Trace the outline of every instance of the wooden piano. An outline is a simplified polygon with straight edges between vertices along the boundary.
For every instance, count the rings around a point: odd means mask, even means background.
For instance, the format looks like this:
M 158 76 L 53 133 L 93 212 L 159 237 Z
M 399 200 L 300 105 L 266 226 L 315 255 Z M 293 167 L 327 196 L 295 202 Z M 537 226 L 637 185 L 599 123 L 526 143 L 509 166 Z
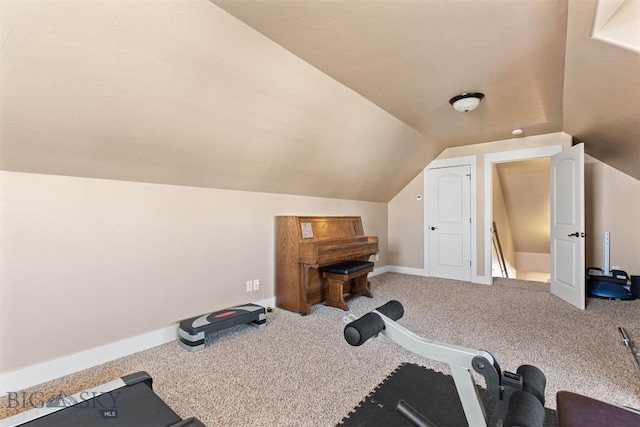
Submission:
M 339 276 L 346 281 L 338 292 L 335 287 L 336 280 L 327 280 L 338 276 L 321 272 L 320 269 L 350 260 L 359 261 L 368 261 L 368 257 L 379 252 L 377 236 L 364 236 L 361 218 L 353 216 L 348 217 L 314 216 L 303 217 L 297 216 L 277 216 L 277 228 L 276 305 L 281 308 L 305 315 L 310 313 L 312 305 L 321 302 L 348 310 L 342 299 L 342 294 L 349 293 L 353 296 L 364 295 L 371 296 L 366 274 L 373 269 L 373 265 L 357 279 L 350 279 L 357 274 Z M 331 281 L 333 286 L 327 285 Z M 340 294 L 337 298 L 335 292 Z

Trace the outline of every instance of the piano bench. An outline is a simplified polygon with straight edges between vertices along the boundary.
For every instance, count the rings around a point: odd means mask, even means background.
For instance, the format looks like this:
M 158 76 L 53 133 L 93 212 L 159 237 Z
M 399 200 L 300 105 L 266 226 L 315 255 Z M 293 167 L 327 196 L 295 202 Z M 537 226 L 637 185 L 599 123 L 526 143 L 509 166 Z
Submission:
M 365 261 L 350 260 L 341 263 L 320 267 L 323 279 L 327 279 L 327 287 L 328 293 L 324 303 L 325 305 L 343 309 L 343 310 L 348 311 L 347 301 L 358 296 L 366 296 L 372 298 L 373 296 L 370 290 L 370 283 L 367 277 L 368 273 L 374 270 L 374 263 Z M 353 280 L 353 284 L 348 292 L 349 294 L 345 299 L 345 284 Z

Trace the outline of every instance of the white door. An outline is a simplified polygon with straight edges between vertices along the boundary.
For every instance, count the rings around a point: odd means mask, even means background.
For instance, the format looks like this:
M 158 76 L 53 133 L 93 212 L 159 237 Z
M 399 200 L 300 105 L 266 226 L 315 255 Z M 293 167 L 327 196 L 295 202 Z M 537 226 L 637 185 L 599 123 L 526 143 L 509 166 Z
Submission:
M 428 169 L 428 222 L 429 272 L 430 276 L 468 281 L 471 280 L 470 238 L 471 228 L 470 201 L 470 165 L 444 168 Z
M 585 230 L 584 205 L 584 148 L 582 143 L 551 157 L 551 210 L 550 214 L 551 230 L 551 292 L 569 303 L 583 310 L 585 309 Z

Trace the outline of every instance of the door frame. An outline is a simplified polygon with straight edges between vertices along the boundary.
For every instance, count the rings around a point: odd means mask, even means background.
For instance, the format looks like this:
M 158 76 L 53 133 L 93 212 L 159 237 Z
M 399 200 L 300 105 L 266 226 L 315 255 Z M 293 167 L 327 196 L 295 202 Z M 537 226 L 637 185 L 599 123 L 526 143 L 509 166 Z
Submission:
M 471 232 L 470 240 L 471 250 L 470 255 L 471 263 L 471 283 L 482 283 L 477 275 L 477 194 L 477 175 L 476 171 L 477 157 L 474 155 L 461 157 L 433 160 L 424 170 L 424 223 L 423 232 L 424 236 L 423 240 L 424 244 L 424 271 L 426 276 L 430 277 L 429 264 L 429 239 L 431 235 L 428 231 L 429 217 L 427 204 L 429 199 L 427 192 L 429 188 L 429 170 L 443 168 L 461 166 L 469 166 L 471 175 L 470 198 Z
M 485 154 L 484 159 L 484 221 L 483 225 L 484 229 L 484 279 L 486 284 L 493 284 L 492 265 L 492 251 L 491 247 L 492 239 L 491 234 L 493 210 L 492 195 L 493 195 L 492 174 L 492 170 L 493 164 L 519 161 L 550 157 L 564 150 L 562 145 L 552 145 L 540 147 Z

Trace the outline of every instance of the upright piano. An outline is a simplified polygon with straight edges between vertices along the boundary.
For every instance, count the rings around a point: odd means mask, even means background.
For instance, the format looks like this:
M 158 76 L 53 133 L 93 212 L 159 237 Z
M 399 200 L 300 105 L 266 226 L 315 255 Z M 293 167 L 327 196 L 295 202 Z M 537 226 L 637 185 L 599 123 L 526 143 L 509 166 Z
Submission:
M 369 257 L 379 251 L 377 236 L 365 236 L 360 216 L 278 216 L 276 223 L 277 228 L 276 303 L 277 307 L 303 314 L 309 314 L 312 305 L 325 301 L 328 293 L 326 281 L 319 269 L 323 267 L 349 260 L 360 261 L 367 261 Z

